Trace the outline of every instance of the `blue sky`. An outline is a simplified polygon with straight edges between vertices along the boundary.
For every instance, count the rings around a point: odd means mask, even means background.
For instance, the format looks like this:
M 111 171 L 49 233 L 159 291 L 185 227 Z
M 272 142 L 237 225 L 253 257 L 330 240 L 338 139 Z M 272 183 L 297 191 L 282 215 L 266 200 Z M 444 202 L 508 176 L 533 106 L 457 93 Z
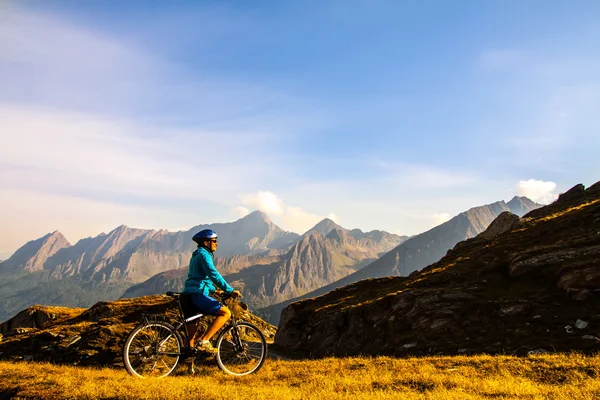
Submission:
M 72 242 L 124 224 L 133 227 L 178 230 L 202 223 L 231 221 L 258 207 L 285 229 L 301 233 L 326 216 L 348 228 L 379 229 L 401 234 L 418 234 L 471 207 L 524 194 L 545 204 L 578 182 L 589 185 L 599 180 L 600 116 L 600 3 L 593 1 L 462 1 L 385 1 L 223 2 L 10 1 L 0 4 L 0 127 L 0 256 L 9 254 L 27 241 L 59 229 Z

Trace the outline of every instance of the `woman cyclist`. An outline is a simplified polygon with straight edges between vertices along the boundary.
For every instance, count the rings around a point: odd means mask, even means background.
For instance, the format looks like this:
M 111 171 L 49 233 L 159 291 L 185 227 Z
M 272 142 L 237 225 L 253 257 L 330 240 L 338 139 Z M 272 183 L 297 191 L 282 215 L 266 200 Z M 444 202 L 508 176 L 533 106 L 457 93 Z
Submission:
M 201 342 L 196 346 L 197 350 L 213 353 L 217 352 L 208 340 L 224 325 L 231 316 L 231 311 L 217 300 L 211 296 L 215 291 L 217 287 L 233 297 L 242 297 L 241 293 L 230 286 L 216 269 L 213 260 L 213 254 L 218 245 L 217 234 L 213 230 L 205 229 L 194 235 L 192 239 L 197 243 L 198 247 L 193 253 L 189 265 L 188 274 L 180 300 L 181 305 L 186 318 L 199 313 L 217 316 L 208 329 L 197 339 Z M 197 321 L 187 324 L 190 341 L 190 347 L 194 348 L 196 339 L 197 327 Z

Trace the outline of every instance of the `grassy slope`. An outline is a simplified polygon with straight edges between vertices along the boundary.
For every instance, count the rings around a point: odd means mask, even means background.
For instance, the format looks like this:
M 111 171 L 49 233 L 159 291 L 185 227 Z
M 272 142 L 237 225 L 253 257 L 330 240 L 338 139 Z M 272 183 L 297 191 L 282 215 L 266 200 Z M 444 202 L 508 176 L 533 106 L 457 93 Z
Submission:
M 478 399 L 495 398 L 536 399 L 595 399 L 600 397 L 600 356 L 567 355 L 561 354 L 521 358 L 505 356 L 464 356 L 397 359 L 385 357 L 367 358 L 330 358 L 318 360 L 284 361 L 268 360 L 259 374 L 238 378 L 229 376 L 219 371 L 215 365 L 202 366 L 194 376 L 188 375 L 182 366 L 174 376 L 163 379 L 140 379 L 131 377 L 122 370 L 59 366 L 43 363 L 21 363 L 0 362 L 0 398 L 42 398 L 65 399 L 72 398 L 127 399 L 132 398 L 151 399 L 198 398 L 221 399 L 334 399 L 351 398 L 370 399 L 393 398 Z

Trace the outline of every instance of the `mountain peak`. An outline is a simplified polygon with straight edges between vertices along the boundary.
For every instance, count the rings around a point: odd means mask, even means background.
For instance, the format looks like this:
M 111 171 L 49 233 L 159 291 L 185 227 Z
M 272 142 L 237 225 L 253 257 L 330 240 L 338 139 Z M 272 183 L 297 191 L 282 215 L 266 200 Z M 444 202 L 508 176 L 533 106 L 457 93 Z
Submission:
M 538 204 L 525 196 L 519 196 L 515 195 L 507 204 L 515 203 L 519 202 L 524 203 Z
M 263 222 L 267 224 L 272 224 L 272 222 L 268 215 L 264 212 L 259 210 L 255 210 L 242 218 L 240 220 L 252 222 L 256 223 L 257 222 Z
M 315 232 L 321 233 L 321 236 L 326 237 L 332 230 L 337 229 L 344 231 L 347 230 L 337 224 L 332 220 L 328 218 L 324 218 L 312 228 L 307 231 L 304 235 L 309 235 Z
M 53 240 L 57 240 L 57 239 L 66 241 L 68 243 L 67 239 L 64 236 L 60 231 L 56 230 L 53 232 L 48 234 L 41 239 L 47 240 L 46 241 L 51 239 Z
M 533 210 L 541 207 L 542 205 L 539 204 L 526 197 L 522 196 L 515 196 L 506 204 L 511 212 L 519 216 L 522 216 Z
M 36 271 L 44 269 L 44 263 L 52 256 L 62 249 L 71 246 L 67 239 L 58 230 L 45 235 L 38 239 L 30 241 L 20 248 L 7 260 L 2 265 L 7 269 L 21 269 L 30 272 Z
M 129 230 L 130 228 L 127 226 L 123 224 L 114 229 L 110 232 L 109 231 L 109 235 L 111 234 L 115 234 L 125 232 Z

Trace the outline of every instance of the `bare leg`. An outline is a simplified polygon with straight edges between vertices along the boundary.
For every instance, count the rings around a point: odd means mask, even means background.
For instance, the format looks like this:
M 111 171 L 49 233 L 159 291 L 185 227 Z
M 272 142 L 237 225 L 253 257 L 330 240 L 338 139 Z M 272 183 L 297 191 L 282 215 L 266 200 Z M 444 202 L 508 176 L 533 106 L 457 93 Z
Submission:
M 197 321 L 185 325 L 186 326 L 190 341 L 189 343 L 191 348 L 193 348 L 195 344 L 195 337 L 198 329 L 198 325 Z
M 222 306 L 216 315 L 215 319 L 211 325 L 204 333 L 200 338 L 200 340 L 209 340 L 228 320 L 232 316 L 230 311 L 226 306 Z

